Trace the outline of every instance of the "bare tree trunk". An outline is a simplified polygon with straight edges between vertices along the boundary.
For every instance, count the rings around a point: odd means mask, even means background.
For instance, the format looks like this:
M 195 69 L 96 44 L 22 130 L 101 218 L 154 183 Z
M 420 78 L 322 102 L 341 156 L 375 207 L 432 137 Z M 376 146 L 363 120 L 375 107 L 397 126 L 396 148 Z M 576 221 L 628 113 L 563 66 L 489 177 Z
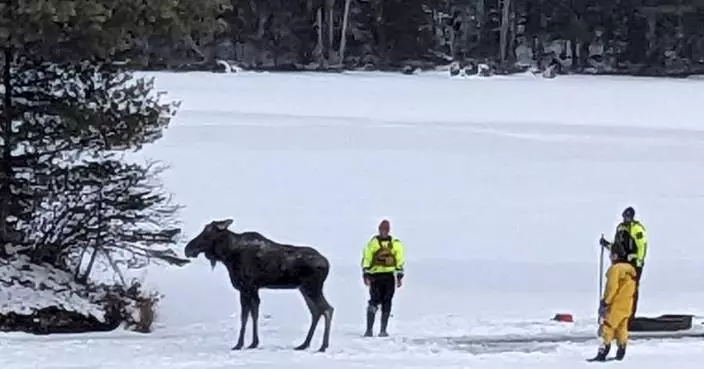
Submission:
M 0 214 L 0 255 L 5 255 L 5 244 L 8 243 L 10 234 L 7 223 L 7 220 L 10 214 L 10 199 L 12 195 L 11 189 L 13 173 L 13 169 L 11 165 L 12 153 L 12 145 L 10 141 L 12 133 L 12 119 L 13 115 L 12 110 L 12 87 L 12 79 L 11 70 L 14 51 L 11 46 L 7 46 L 4 50 L 3 56 L 4 62 L 2 79 L 4 88 L 3 104 L 4 132 L 4 145 L 2 155 L 2 169 L 0 173 Z
M 127 286 L 125 278 L 123 274 L 120 270 L 116 263 L 108 251 L 101 247 L 101 251 L 104 255 L 108 261 L 113 270 L 119 278 L 120 282 L 123 286 Z
M 518 15 L 515 10 L 510 11 L 510 18 L 508 35 L 507 50 L 507 59 L 511 62 L 515 62 L 515 51 L 516 45 L 515 45 L 517 33 L 517 27 Z
M 387 52 L 387 40 L 386 33 L 384 27 L 384 21 L 383 2 L 375 2 L 376 10 L 375 24 L 377 32 L 378 38 L 378 50 L 377 55 L 379 55 L 380 59 L 382 65 L 386 65 L 388 53 Z
M 334 35 L 334 0 L 326 0 L 327 12 L 326 17 L 326 23 L 328 31 L 328 40 L 327 44 L 326 57 L 329 61 L 333 55 Z
M 4 94 L 2 103 L 4 116 L 3 129 L 4 137 L 2 137 L 4 144 L 2 152 L 2 167 L 0 170 L 0 256 L 5 256 L 5 245 L 9 240 L 10 233 L 8 229 L 7 220 L 10 215 L 10 199 L 12 195 L 11 186 L 14 173 L 11 165 L 12 153 L 12 145 L 11 140 L 12 136 L 13 100 L 13 92 L 11 68 L 14 55 L 14 49 L 12 46 L 12 29 L 6 38 L 6 45 L 3 51 L 3 65 L 2 84 L 4 88 Z M 6 16 L 10 19 L 14 16 L 15 5 L 11 4 L 7 4 L 5 8 L 7 12 Z
M 91 272 L 97 257 L 98 253 L 98 246 L 96 246 L 93 250 L 89 263 L 86 268 L 86 269 L 81 277 L 77 279 L 78 284 L 79 283 L 86 283 Z
M 319 54 L 319 67 L 321 68 L 326 65 L 325 60 L 325 50 L 323 42 L 323 31 L 322 12 L 322 8 L 318 8 L 316 13 L 317 33 L 317 40 L 320 53 Z
M 102 185 L 98 190 L 98 201 L 96 209 L 97 227 L 97 234 L 95 238 L 95 243 L 93 252 L 91 258 L 87 267 L 83 275 L 79 280 L 80 283 L 86 283 L 88 279 L 97 258 L 98 253 L 102 247 L 102 220 L 103 222 L 102 214 L 103 196 L 102 198 L 103 190 Z
M 259 18 L 257 26 L 257 41 L 258 48 L 255 60 L 255 64 L 264 64 L 265 60 L 267 42 L 265 41 L 266 31 L 267 9 L 262 10 L 261 7 L 258 11 L 259 13 L 258 18 Z
M 507 54 L 507 44 L 509 29 L 510 21 L 509 23 L 510 13 L 511 0 L 503 0 L 502 17 L 500 31 L 500 60 L 502 64 L 505 63 Z
M 340 39 L 339 58 L 340 64 L 344 64 L 344 56 L 346 44 L 347 36 L 347 30 L 349 18 L 349 12 L 350 8 L 351 0 L 345 0 L 341 34 Z
M 79 280 L 80 282 L 80 271 L 82 263 L 82 261 L 85 255 L 88 250 L 88 244 L 86 244 L 82 249 L 82 250 L 78 259 L 78 260 L 74 275 L 74 280 L 78 282 Z M 91 258 L 91 262 L 92 262 L 95 254 L 93 254 Z

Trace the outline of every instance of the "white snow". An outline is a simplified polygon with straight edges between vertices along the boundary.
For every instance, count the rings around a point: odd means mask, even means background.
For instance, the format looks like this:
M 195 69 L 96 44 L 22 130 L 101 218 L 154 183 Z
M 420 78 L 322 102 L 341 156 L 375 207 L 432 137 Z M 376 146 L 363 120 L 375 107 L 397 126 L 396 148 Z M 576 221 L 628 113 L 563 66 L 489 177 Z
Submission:
M 28 257 L 18 256 L 12 260 L 0 262 L 0 314 L 6 314 L 12 312 L 24 315 L 28 315 L 44 308 L 55 306 L 69 311 L 73 311 L 86 316 L 92 316 L 104 323 L 104 309 L 96 303 L 98 297 L 102 297 L 97 294 L 89 293 L 83 288 L 75 283 L 71 274 L 48 267 L 31 263 Z M 87 293 L 76 294 L 79 290 Z
M 157 74 L 156 86 L 169 92 L 168 97 L 182 100 L 181 109 L 164 138 L 139 154 L 172 164 L 163 181 L 185 207 L 182 213 L 187 240 L 213 219 L 234 218 L 233 229 L 257 231 L 278 241 L 315 246 L 331 259 L 332 267 L 325 294 L 336 309 L 329 352 L 314 355 L 322 337 L 321 323 L 308 353 L 291 350 L 303 340 L 310 319 L 302 299 L 296 291 L 262 291 L 260 350 L 231 353 L 239 324 L 239 302 L 222 265 L 212 271 L 204 258 L 182 268 L 154 268 L 146 281 L 164 293 L 157 332 L 147 336 L 125 333 L 31 337 L 19 334 L 0 335 L 0 367 L 201 368 L 249 367 L 326 368 L 546 368 L 587 367 L 582 358 L 594 355 L 599 341 L 470 347 L 450 343 L 447 338 L 505 337 L 553 334 L 595 335 L 598 292 L 598 239 L 602 232 L 610 239 L 623 207 L 633 205 L 649 232 L 650 248 L 641 291 L 640 315 L 671 313 L 703 314 L 704 304 L 704 270 L 701 266 L 700 214 L 704 201 L 704 126 L 701 122 L 703 81 L 608 77 L 562 77 L 547 79 L 526 76 L 479 78 L 451 78 L 445 73 L 398 74 L 364 73 L 327 74 L 247 73 L 225 74 Z M 391 218 L 392 231 L 407 246 L 407 276 L 395 299 L 389 339 L 361 339 L 367 295 L 359 272 L 360 251 L 383 217 Z M 624 368 L 699 368 L 704 351 L 701 339 L 632 341 Z M 573 313 L 575 324 L 558 324 L 547 321 L 557 312 Z M 252 339 L 248 325 L 246 345 Z

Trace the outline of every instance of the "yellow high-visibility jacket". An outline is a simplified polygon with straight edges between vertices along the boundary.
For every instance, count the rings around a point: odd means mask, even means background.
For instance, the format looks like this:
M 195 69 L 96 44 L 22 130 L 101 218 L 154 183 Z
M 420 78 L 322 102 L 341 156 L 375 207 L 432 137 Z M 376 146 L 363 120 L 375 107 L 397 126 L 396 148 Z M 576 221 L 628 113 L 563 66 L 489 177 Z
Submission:
M 388 240 L 384 240 L 380 241 L 377 236 L 373 236 L 369 241 L 363 251 L 361 266 L 364 274 L 371 274 L 395 272 L 398 276 L 403 276 L 405 263 L 404 254 L 404 246 L 401 241 L 392 237 Z
M 645 228 L 639 221 L 634 220 L 629 222 L 622 222 L 617 226 L 615 234 L 614 242 L 623 242 L 625 246 L 631 246 L 630 249 L 635 249 L 635 253 L 629 255 L 629 259 L 635 259 L 636 263 L 636 266 L 642 267 L 644 265 L 644 261 L 647 254 L 647 246 L 648 248 L 647 236 Z M 629 235 L 628 239 L 623 240 L 618 236 L 625 233 Z

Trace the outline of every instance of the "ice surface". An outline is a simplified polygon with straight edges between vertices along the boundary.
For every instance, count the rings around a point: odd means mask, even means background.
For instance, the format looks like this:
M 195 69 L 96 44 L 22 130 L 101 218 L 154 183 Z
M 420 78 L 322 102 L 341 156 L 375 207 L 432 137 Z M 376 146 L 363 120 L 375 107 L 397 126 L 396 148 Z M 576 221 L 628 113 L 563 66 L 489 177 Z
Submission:
M 601 77 L 561 77 L 551 80 L 522 76 L 485 79 L 459 79 L 433 73 L 412 76 L 370 73 L 325 74 L 247 73 L 229 74 L 157 74 L 156 85 L 184 104 L 164 139 L 139 154 L 172 164 L 164 179 L 184 208 L 184 232 L 192 238 L 209 220 L 233 217 L 236 230 L 255 230 L 278 241 L 315 246 L 333 262 L 325 295 L 336 308 L 329 353 L 294 352 L 291 348 L 302 341 L 309 319 L 303 300 L 296 291 L 264 291 L 261 295 L 261 349 L 249 352 L 229 352 L 237 335 L 239 303 L 221 265 L 213 271 L 204 259 L 182 268 L 153 269 L 146 280 L 164 293 L 157 332 L 148 337 L 124 333 L 34 338 L 15 334 L 0 336 L 0 368 L 70 367 L 133 368 L 147 367 L 218 368 L 232 367 L 539 368 L 584 367 L 583 357 L 594 355 L 598 341 L 480 348 L 449 344 L 445 338 L 594 332 L 598 293 L 598 238 L 602 232 L 610 239 L 623 207 L 632 204 L 649 231 L 650 249 L 641 292 L 641 314 L 701 313 L 704 308 L 704 272 L 700 265 L 699 214 L 704 203 L 704 128 L 700 118 L 703 81 Z M 391 218 L 392 232 L 407 245 L 407 276 L 395 299 L 389 339 L 360 339 L 367 296 L 358 271 L 361 250 L 383 216 Z M 625 366 L 636 368 L 698 368 L 704 353 L 700 340 L 633 341 Z M 559 311 L 575 314 L 576 324 L 552 324 L 546 320 Z M 322 332 L 320 327 L 310 350 L 318 348 Z

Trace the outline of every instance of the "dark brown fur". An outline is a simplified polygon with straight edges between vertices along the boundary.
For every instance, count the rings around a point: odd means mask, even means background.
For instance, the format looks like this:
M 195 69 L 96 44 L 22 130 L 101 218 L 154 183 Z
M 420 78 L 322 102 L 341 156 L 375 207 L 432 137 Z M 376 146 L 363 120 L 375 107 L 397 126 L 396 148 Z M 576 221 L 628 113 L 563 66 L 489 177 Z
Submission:
M 323 294 L 324 283 L 329 273 L 330 266 L 328 260 L 312 247 L 279 244 L 255 232 L 234 233 L 228 229 L 234 220 L 213 221 L 205 226 L 204 230 L 185 246 L 185 255 L 190 258 L 194 258 L 203 253 L 214 269 L 217 262 L 221 262 L 227 268 L 232 286 L 240 292 L 241 322 L 238 341 L 232 350 L 240 350 L 244 343 L 245 327 L 250 313 L 253 321 L 252 343 L 247 348 L 255 348 L 259 345 L 258 328 L 258 320 L 260 300 L 258 290 L 263 288 L 268 289 L 299 289 L 311 314 L 311 324 L 304 342 L 295 349 L 300 350 L 308 348 L 321 315 L 325 320 L 325 325 L 323 341 L 319 351 L 323 352 L 328 348 L 331 322 L 334 309 L 326 300 Z

